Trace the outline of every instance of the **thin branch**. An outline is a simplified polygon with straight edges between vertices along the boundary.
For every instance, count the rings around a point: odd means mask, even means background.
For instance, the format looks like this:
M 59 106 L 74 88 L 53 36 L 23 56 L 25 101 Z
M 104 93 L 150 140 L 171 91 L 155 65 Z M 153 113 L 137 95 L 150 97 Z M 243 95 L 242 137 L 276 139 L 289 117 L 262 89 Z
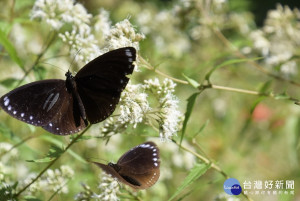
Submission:
M 183 146 L 181 143 L 181 145 L 175 141 L 172 141 L 175 143 L 181 148 L 186 151 L 194 155 L 195 156 L 199 159 L 206 164 L 211 166 L 211 168 L 212 168 L 221 174 L 227 179 L 231 177 L 224 172 L 226 171 L 223 171 L 220 167 L 204 156 L 203 156 L 188 148 Z M 241 193 L 247 200 L 252 201 L 254 201 L 249 197 L 247 196 L 249 195 L 244 194 L 243 190 Z
M 268 71 L 264 68 L 254 61 L 253 60 L 249 60 L 248 62 L 260 71 L 264 73 L 269 76 L 281 81 L 287 82 L 294 85 L 299 86 L 300 86 L 300 83 L 297 82 L 280 76 L 272 73 Z M 227 38 L 223 35 L 221 31 L 215 28 L 213 28 L 213 30 L 217 37 L 228 47 L 235 51 L 235 53 L 239 58 L 246 59 L 247 57 L 238 50 Z
M 175 78 L 168 75 L 158 70 L 154 67 L 142 57 L 140 56 L 139 55 L 139 59 L 142 64 L 144 64 L 144 66 L 148 69 L 153 71 L 159 74 L 172 80 L 178 83 L 184 84 L 188 85 L 186 84 L 190 84 L 187 81 Z
M 85 130 L 74 138 L 63 151 L 60 155 L 48 164 L 34 179 L 28 184 L 17 193 L 16 192 L 16 197 L 17 197 L 23 192 L 31 185 L 41 177 L 55 162 L 70 148 L 84 133 L 89 129 L 91 125 L 89 125 Z

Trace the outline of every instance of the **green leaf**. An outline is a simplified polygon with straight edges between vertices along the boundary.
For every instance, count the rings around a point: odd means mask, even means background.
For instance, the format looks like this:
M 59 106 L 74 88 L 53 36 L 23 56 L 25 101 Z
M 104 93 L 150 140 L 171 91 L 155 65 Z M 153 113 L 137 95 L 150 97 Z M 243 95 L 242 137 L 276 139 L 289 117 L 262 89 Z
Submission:
M 250 109 L 250 114 L 252 114 L 258 104 L 266 98 L 267 97 L 262 96 L 262 97 L 257 98 L 253 104 L 252 105 Z
M 6 138 L 10 139 L 14 142 L 19 142 L 21 139 L 14 133 L 13 132 L 8 126 L 5 126 L 7 125 L 1 122 L 0 123 L 0 132 L 1 136 L 5 136 Z
M 184 137 L 187 124 L 188 121 L 192 112 L 192 110 L 194 106 L 195 101 L 197 97 L 200 93 L 201 92 L 198 92 L 193 94 L 186 100 L 188 101 L 186 110 L 185 115 L 185 116 L 182 129 L 182 133 L 180 141 L 180 145 L 181 144 Z
M 252 58 L 248 59 L 250 58 L 244 59 L 236 59 L 228 60 L 214 67 L 206 74 L 205 79 L 208 80 L 209 80 L 212 73 L 216 70 L 222 67 L 233 64 L 246 62 L 250 61 L 254 61 L 257 60 L 262 59 L 262 57 L 258 57 L 256 58 Z
M 184 179 L 183 183 L 179 186 L 174 194 L 167 200 L 170 201 L 172 200 L 181 193 L 184 189 L 190 185 L 206 172 L 210 167 L 210 165 L 204 164 L 195 164 L 195 165 L 191 170 L 187 177 Z
M 202 132 L 209 123 L 209 120 L 208 120 L 200 127 L 199 131 L 198 131 L 194 134 L 192 138 L 194 138 Z
M 24 196 L 23 199 L 25 199 L 27 201 L 41 201 L 41 200 L 31 195 L 26 195 L 28 196 Z
M 12 78 L 6 78 L 8 79 L 1 80 L 0 83 L 1 85 L 7 88 L 14 88 L 19 81 L 18 79 Z
M 289 99 L 290 97 L 284 92 L 280 94 L 276 94 L 274 97 L 276 99 Z
M 259 92 L 261 93 L 265 93 L 263 94 L 268 93 L 269 93 L 269 90 L 272 84 L 272 80 L 268 80 L 270 81 L 265 82 L 261 88 L 260 86 Z
M 3 32 L 0 28 L 0 44 L 4 47 L 11 58 L 14 62 L 18 64 L 20 68 L 22 68 L 23 71 L 24 69 L 24 68 L 23 64 L 21 60 L 18 56 L 16 51 L 13 45 L 9 40 L 6 35 L 5 32 Z
M 45 68 L 42 66 L 35 66 L 34 69 L 33 69 L 36 80 L 41 80 L 45 79 L 47 71 L 46 68 Z
M 31 162 L 42 163 L 50 162 L 54 160 L 61 155 L 64 151 L 64 150 L 56 146 L 51 146 L 51 148 L 50 148 L 48 153 L 46 157 L 39 159 L 31 160 L 27 160 L 27 162 Z
M 44 140 L 53 144 L 58 147 L 62 147 L 65 145 L 60 141 L 56 139 L 56 138 L 49 135 L 43 135 L 39 137 Z M 68 153 L 76 159 L 84 163 L 86 163 L 86 160 L 76 153 L 70 149 L 68 149 L 67 152 Z
M 189 82 L 189 84 L 195 88 L 198 88 L 200 85 L 198 82 L 193 79 L 190 78 L 183 74 L 182 74 L 185 79 Z

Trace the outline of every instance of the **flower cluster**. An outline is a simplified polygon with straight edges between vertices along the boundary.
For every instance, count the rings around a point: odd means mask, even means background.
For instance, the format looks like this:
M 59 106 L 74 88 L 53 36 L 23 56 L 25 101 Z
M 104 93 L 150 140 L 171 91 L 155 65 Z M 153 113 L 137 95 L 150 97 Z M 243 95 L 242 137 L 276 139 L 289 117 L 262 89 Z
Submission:
M 117 195 L 119 192 L 119 184 L 115 179 L 103 172 L 100 176 L 100 183 L 98 187 L 98 188 L 100 192 L 93 192 L 89 186 L 85 184 L 82 184 L 84 191 L 81 192 L 76 195 L 75 198 L 76 201 L 96 200 L 103 201 L 116 201 L 120 200 Z
M 92 16 L 86 12 L 86 9 L 80 4 L 75 4 L 75 0 L 36 0 L 31 15 L 32 18 L 37 18 L 43 20 L 55 30 L 59 30 L 63 25 L 67 23 L 72 24 L 78 27 L 80 27 L 84 26 L 85 28 L 89 26 L 88 25 Z
M 127 18 L 125 20 L 118 23 L 113 27 L 109 18 L 109 13 L 103 9 L 100 10 L 98 15 L 96 15 L 92 21 L 92 15 L 88 13 L 82 5 L 78 3 L 75 4 L 74 0 L 65 0 L 61 1 L 55 0 L 37 0 L 33 8 L 31 15 L 33 19 L 40 19 L 50 25 L 50 27 L 58 32 L 59 36 L 66 45 L 69 46 L 71 55 L 78 62 L 82 62 L 85 64 L 98 56 L 110 50 L 128 46 L 134 47 L 139 51 L 139 41 L 144 39 L 144 35 L 135 32 L 135 30 Z M 71 30 L 66 30 L 60 29 L 66 24 L 71 24 Z M 100 44 L 105 44 L 106 48 L 99 48 Z
M 284 75 L 289 76 L 297 73 L 297 63 L 292 58 L 296 51 L 299 51 L 300 42 L 300 29 L 299 31 L 300 23 L 300 11 L 297 9 L 292 10 L 286 6 L 277 5 L 276 10 L 272 10 L 268 12 L 267 18 L 264 26 L 262 29 L 256 30 L 251 33 L 250 38 L 253 42 L 253 46 L 254 50 L 259 51 L 260 54 L 265 57 L 264 61 L 267 66 L 272 67 L 276 67 L 280 66 L 280 70 Z
M 115 49 L 122 47 L 131 46 L 138 50 L 139 50 L 139 42 L 145 38 L 144 34 L 136 33 L 135 30 L 132 25 L 129 21 L 130 20 L 126 19 L 117 23 L 115 26 L 110 29 L 109 33 L 106 38 L 108 42 L 110 50 Z
M 9 164 L 9 162 L 14 160 L 18 155 L 18 153 L 17 149 L 13 149 L 13 145 L 10 144 L 5 142 L 1 142 L 3 143 L 0 143 L 0 183 L 2 183 L 9 182 L 10 180 L 8 176 L 12 174 L 14 172 L 14 168 L 12 168 Z
M 151 109 L 147 100 L 147 94 L 142 91 L 142 85 L 136 85 L 128 84 L 126 88 L 123 92 L 120 99 L 122 104 L 120 106 L 120 117 L 119 115 L 118 121 L 122 124 L 126 124 L 128 123 L 132 124 L 135 128 L 137 124 L 142 122 L 145 115 Z
M 67 165 L 62 165 L 59 169 L 51 170 L 53 169 L 48 169 L 44 175 L 40 177 L 37 181 L 30 185 L 28 193 L 32 195 L 40 191 L 47 191 L 61 193 L 65 194 L 68 193 L 68 186 L 66 185 L 69 180 L 74 176 L 74 171 L 68 166 Z M 24 186 L 28 183 L 32 181 L 36 176 L 36 174 L 30 174 L 24 181 L 20 186 Z
M 158 79 L 152 80 L 144 80 L 145 83 L 136 85 L 129 84 L 122 94 L 120 104 L 120 115 L 116 118 L 110 118 L 106 120 L 102 128 L 102 132 L 105 136 L 114 134 L 120 132 L 126 127 L 128 123 L 133 125 L 133 127 L 136 127 L 138 123 L 144 122 L 149 123 L 153 118 L 158 123 L 158 127 L 160 136 L 163 141 L 171 139 L 174 134 L 175 136 L 181 125 L 181 120 L 182 115 L 178 107 L 179 100 L 177 98 L 174 94 L 176 84 L 170 79 L 165 79 L 161 84 Z M 151 102 L 151 105 L 148 99 L 156 99 L 156 104 Z

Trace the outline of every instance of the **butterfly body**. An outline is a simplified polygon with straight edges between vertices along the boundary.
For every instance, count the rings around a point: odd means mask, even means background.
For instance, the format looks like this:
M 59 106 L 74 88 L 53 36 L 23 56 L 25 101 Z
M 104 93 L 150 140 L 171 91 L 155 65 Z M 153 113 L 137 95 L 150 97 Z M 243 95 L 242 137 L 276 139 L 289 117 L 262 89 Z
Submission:
M 136 52 L 134 48 L 130 47 L 126 47 L 111 51 L 100 56 L 90 62 L 86 65 L 74 76 L 68 71 L 66 74 L 66 80 L 54 79 L 45 80 L 33 82 L 19 87 L 4 95 L 0 99 L 0 107 L 9 114 L 14 117 L 29 124 L 40 126 L 51 133 L 61 135 L 66 135 L 78 132 L 87 126 L 89 122 L 93 124 L 102 121 L 112 114 L 118 104 L 121 93 L 127 85 L 129 78 L 125 75 L 132 74 L 134 66 L 133 63 L 136 58 Z
M 108 174 L 112 175 L 112 177 L 117 178 L 121 182 L 128 185 L 134 189 L 146 189 L 150 187 L 156 183 L 160 175 L 160 171 L 159 169 L 160 165 L 159 156 L 159 150 L 155 143 L 151 142 L 146 142 L 133 148 L 127 152 L 120 158 L 116 164 L 112 163 L 108 163 L 107 165 L 100 163 L 92 162 L 104 170 Z

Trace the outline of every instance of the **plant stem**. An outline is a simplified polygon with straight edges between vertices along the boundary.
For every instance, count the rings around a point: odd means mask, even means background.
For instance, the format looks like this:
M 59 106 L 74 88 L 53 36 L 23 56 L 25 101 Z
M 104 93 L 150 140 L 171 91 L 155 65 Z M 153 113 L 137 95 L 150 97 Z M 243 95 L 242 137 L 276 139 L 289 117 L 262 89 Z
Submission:
M 139 55 L 139 59 L 142 64 L 144 64 L 144 66 L 148 69 L 153 71 L 161 75 L 170 79 L 174 81 L 182 84 L 187 84 L 185 85 L 189 84 L 188 82 L 183 80 L 172 77 L 158 70 L 154 67 L 142 57 L 140 56 Z
M 17 197 L 23 192 L 31 185 L 41 177 L 55 162 L 70 148 L 84 133 L 89 129 L 91 125 L 89 125 L 85 130 L 74 138 L 63 151 L 61 155 L 60 155 L 48 164 L 34 179 L 28 184 L 17 193 L 16 194 L 15 196 Z
M 35 67 L 40 61 L 42 57 L 51 45 L 55 38 L 56 34 L 52 34 L 52 36 L 51 36 L 49 41 L 43 51 L 39 54 L 38 55 L 32 66 L 27 70 L 25 72 L 23 76 L 18 83 L 17 86 L 19 86 L 27 76 Z
M 195 156 L 199 159 L 206 164 L 211 166 L 211 168 L 212 168 L 221 174 L 227 179 L 231 177 L 225 173 L 220 167 L 204 156 L 203 156 L 188 148 L 183 146 L 181 143 L 181 145 L 175 141 L 172 141 L 175 143 L 181 148 L 186 151 L 194 155 Z M 243 190 L 241 194 L 248 200 L 250 201 L 254 201 L 249 197 L 247 196 L 249 195 L 244 194 Z
M 280 81 L 288 82 L 289 83 L 298 86 L 300 86 L 300 83 L 288 79 L 272 73 L 268 71 L 257 63 L 257 62 L 251 60 L 247 61 L 260 71 L 271 77 L 272 77 Z M 239 58 L 246 59 L 247 57 L 238 50 L 227 38 L 223 35 L 221 31 L 215 28 L 213 28 L 213 30 L 216 35 L 226 46 L 235 51 L 235 53 Z

